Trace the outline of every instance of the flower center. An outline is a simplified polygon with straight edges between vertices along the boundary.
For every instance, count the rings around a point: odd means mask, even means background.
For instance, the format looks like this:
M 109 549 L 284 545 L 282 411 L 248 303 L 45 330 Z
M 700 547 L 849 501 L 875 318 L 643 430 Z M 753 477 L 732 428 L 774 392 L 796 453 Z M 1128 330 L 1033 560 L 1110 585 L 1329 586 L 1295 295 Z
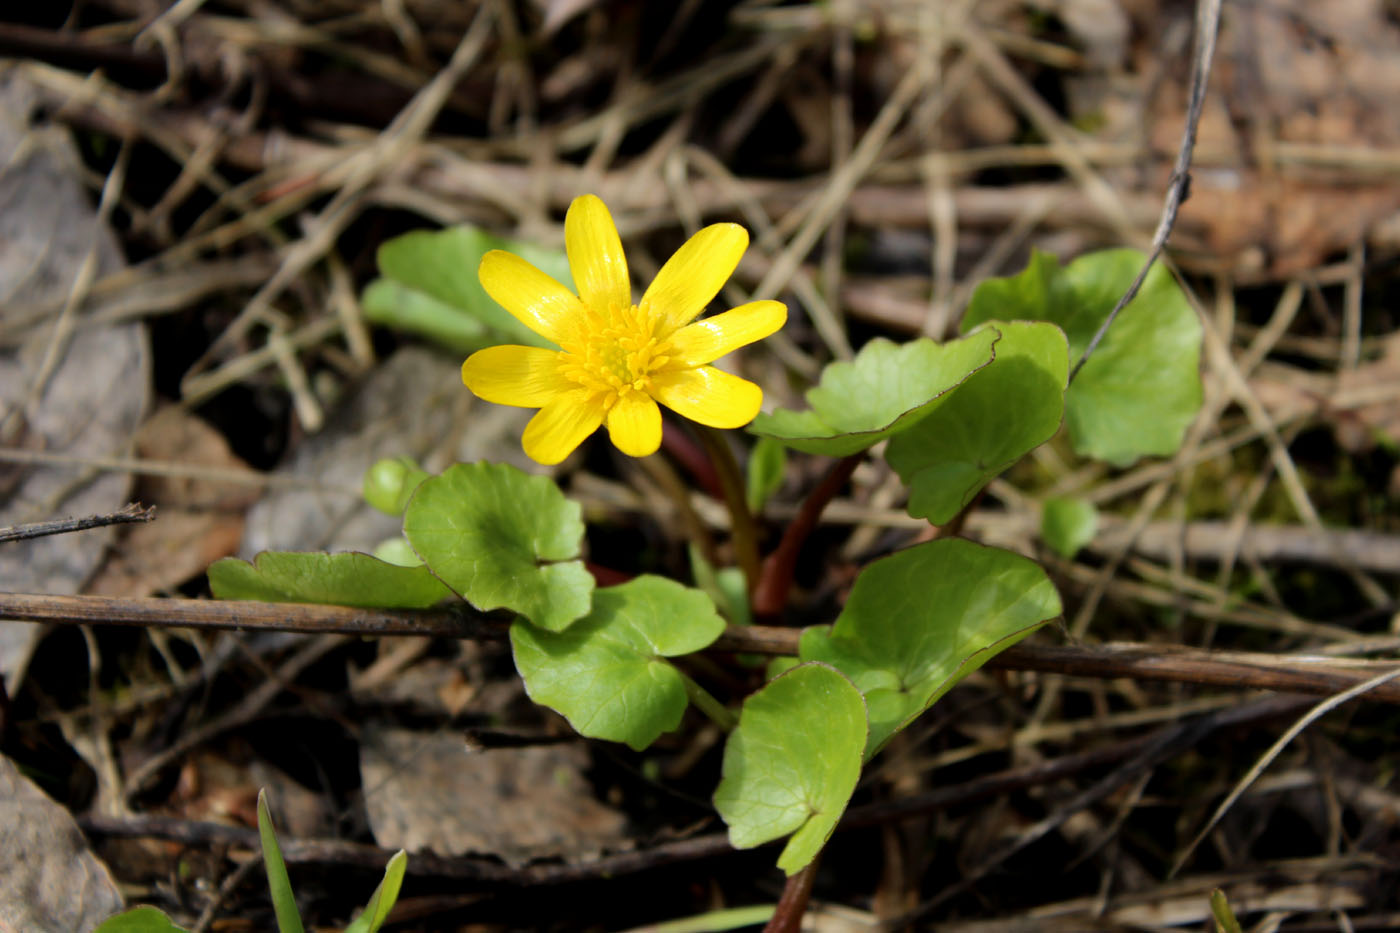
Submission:
M 609 409 L 620 398 L 633 391 L 648 393 L 651 388 L 651 376 L 669 360 L 670 343 L 654 336 L 654 324 L 650 315 L 635 306 L 591 313 L 581 322 L 576 338 L 560 348 L 559 369 L 562 376 L 601 396 L 604 407 Z

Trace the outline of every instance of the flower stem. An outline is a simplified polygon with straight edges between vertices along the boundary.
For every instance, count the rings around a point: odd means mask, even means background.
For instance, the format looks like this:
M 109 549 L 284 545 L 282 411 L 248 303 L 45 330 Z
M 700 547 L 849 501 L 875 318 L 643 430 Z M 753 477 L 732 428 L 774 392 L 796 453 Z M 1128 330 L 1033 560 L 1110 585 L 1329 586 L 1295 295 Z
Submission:
M 690 701 L 722 729 L 726 732 L 732 731 L 737 725 L 738 721 L 736 714 L 723 705 L 707 691 L 685 673 L 678 670 Z
M 716 469 L 726 504 L 731 515 L 732 541 L 737 561 L 745 576 L 750 593 L 754 590 L 760 575 L 757 525 L 747 505 L 743 476 L 726 438 L 715 429 L 697 424 L 698 435 Z
M 804 500 L 797 515 L 788 526 L 777 548 L 765 561 L 757 584 L 752 587 L 752 606 L 755 617 L 762 619 L 771 619 L 779 616 L 785 606 L 792 583 L 797 559 L 802 546 L 816 525 L 825 507 L 847 482 L 864 456 L 862 452 L 845 457 L 834 465 L 820 483 Z
M 773 915 L 764 929 L 764 933 L 797 933 L 801 928 L 801 922 L 809 901 L 820 855 L 819 853 L 811 862 L 795 874 L 788 877 L 782 894 Z
M 715 545 L 702 521 L 696 513 L 689 499 L 687 486 L 672 465 L 662 457 L 643 457 L 635 461 L 675 504 L 681 524 L 687 536 L 710 564 L 716 564 Z

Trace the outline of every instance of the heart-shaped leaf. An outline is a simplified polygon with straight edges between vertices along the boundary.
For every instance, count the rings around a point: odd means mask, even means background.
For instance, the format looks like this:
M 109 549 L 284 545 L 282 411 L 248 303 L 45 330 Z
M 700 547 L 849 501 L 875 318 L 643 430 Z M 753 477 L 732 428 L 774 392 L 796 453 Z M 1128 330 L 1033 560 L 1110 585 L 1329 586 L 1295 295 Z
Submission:
M 1150 270 L 1139 293 L 1121 312 L 1066 393 L 1066 420 L 1074 450 L 1124 467 L 1144 455 L 1168 456 L 1178 449 L 1186 429 L 1200 408 L 1202 392 L 1199 368 L 1202 333 L 1199 320 L 1169 271 L 1159 263 Z M 1117 249 L 1086 254 L 1062 269 L 1054 256 L 1036 251 L 1025 271 L 1016 276 L 986 280 L 975 290 L 962 323 L 966 329 L 991 320 L 1040 320 L 1058 324 L 1068 336 L 1070 359 L 1077 362 L 1100 325 L 1132 282 L 1147 257 L 1135 250 Z
M 865 757 L 872 757 L 893 734 L 906 726 L 958 682 L 995 655 L 1062 612 L 1057 592 L 1038 564 L 1017 554 L 951 537 L 921 544 L 870 563 L 858 576 L 844 608 L 834 625 L 806 629 L 799 642 L 801 660 L 828 662 L 849 677 L 865 696 L 871 731 Z
M 480 610 L 506 608 L 519 613 L 541 627 L 557 632 L 588 612 L 595 581 L 578 558 L 584 530 L 579 504 L 569 501 L 549 477 L 530 475 L 507 464 L 476 463 L 458 464 L 420 484 L 404 514 L 404 532 L 413 547 L 436 576 Z
M 522 257 L 567 286 L 572 286 L 567 259 L 562 250 L 545 249 L 533 243 L 496 237 L 470 225 L 442 229 L 413 231 L 386 242 L 379 248 L 378 261 L 382 277 L 369 284 L 361 300 L 369 321 L 420 333 L 456 350 L 467 352 L 507 340 L 555 349 L 554 345 L 524 326 L 487 295 L 476 274 L 483 255 L 493 249 L 503 249 Z
M 910 488 L 909 514 L 940 524 L 950 521 L 992 479 L 1031 450 L 1053 436 L 1060 426 L 1064 409 L 1064 393 L 1068 372 L 1068 352 L 1064 334 L 1056 325 L 1030 322 L 994 324 L 1001 337 L 994 346 L 995 358 L 949 394 L 945 402 L 911 428 L 891 438 L 885 457 Z
M 639 751 L 679 725 L 689 700 L 682 675 L 664 658 L 700 651 L 722 634 L 725 624 L 706 594 L 662 577 L 643 575 L 623 584 L 595 590 L 590 613 L 561 632 L 549 632 L 521 621 L 513 624 L 510 635 L 516 664 L 532 700 L 561 712 L 581 735 L 622 742 Z
M 218 599 L 318 603 L 370 608 L 427 608 L 453 594 L 423 566 L 411 567 L 399 566 L 360 552 L 269 552 L 256 554 L 253 563 L 234 558 L 224 558 L 211 565 L 207 572 L 213 594 Z
M 807 391 L 808 411 L 781 409 L 757 417 L 749 428 L 752 433 L 772 438 L 796 449 L 829 456 L 848 456 L 916 425 L 948 397 L 948 392 L 991 361 L 998 334 L 993 328 L 942 344 L 923 338 L 900 345 L 879 337 L 866 344 L 852 361 L 831 363 L 824 369 L 818 386 Z
M 828 839 L 844 811 L 859 776 L 867 733 L 865 704 L 858 689 L 838 671 L 824 664 L 802 664 L 773 679 L 744 702 L 738 725 L 726 743 L 721 776 L 713 801 L 729 828 L 730 843 L 737 848 L 749 848 L 792 833 L 777 863 L 790 876 L 811 862 Z

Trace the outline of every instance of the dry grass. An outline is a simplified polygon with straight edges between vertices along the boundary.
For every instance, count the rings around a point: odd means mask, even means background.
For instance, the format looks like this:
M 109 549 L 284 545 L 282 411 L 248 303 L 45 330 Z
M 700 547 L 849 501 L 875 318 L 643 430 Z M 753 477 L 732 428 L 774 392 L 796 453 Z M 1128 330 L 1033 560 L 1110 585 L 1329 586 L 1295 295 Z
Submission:
M 951 335 L 978 281 L 1017 269 L 1033 246 L 1068 256 L 1103 245 L 1151 246 L 1186 118 L 1192 30 L 1188 11 L 1173 3 L 835 2 L 820 5 L 590 4 L 549 32 L 540 18 L 570 3 L 306 0 L 267 4 L 91 0 L 62 28 L 0 24 L 9 77 L 31 84 L 50 122 L 84 140 L 89 185 L 136 262 L 110 275 L 88 268 L 60 298 L 4 308 L 0 344 L 61 354 L 73 330 L 144 319 L 157 334 L 205 336 L 156 368 L 178 404 L 230 426 L 240 390 L 282 397 L 293 436 L 315 435 L 393 341 L 370 334 L 357 301 L 379 241 L 408 227 L 473 222 L 500 233 L 560 243 L 562 208 L 584 190 L 607 200 L 643 279 L 682 236 L 715 219 L 742 220 L 755 241 L 726 299 L 782 297 L 796 312 L 783 337 L 743 361 L 779 404 L 871 335 Z M 992 488 L 966 533 L 1030 551 L 1042 496 L 1081 495 L 1106 512 L 1106 532 L 1075 562 L 1044 558 L 1066 597 L 1070 646 L 1110 641 L 1273 654 L 1284 669 L 1306 657 L 1392 656 L 1400 515 L 1391 499 L 1400 391 L 1390 308 L 1400 200 L 1400 91 L 1358 80 L 1374 59 L 1400 49 L 1400 30 L 1382 16 L 1368 25 L 1289 2 L 1227 9 L 1186 200 L 1164 259 L 1181 277 L 1205 324 L 1204 409 L 1176 457 L 1112 471 L 1052 443 Z M 816 893 L 815 928 L 848 929 L 890 922 L 963 930 L 1202 929 L 1210 888 L 1224 886 L 1251 930 L 1382 929 L 1395 917 L 1394 714 L 1363 697 L 1303 730 L 1249 787 L 1242 778 L 1303 706 L 1215 688 L 1021 671 L 976 677 L 895 744 L 869 778 L 866 803 L 924 800 L 836 841 Z M 304 671 L 345 646 L 330 636 L 251 660 L 227 642 L 192 636 L 205 661 L 178 660 L 141 687 L 152 704 L 223 677 L 264 679 L 243 699 L 191 717 L 168 750 L 118 768 L 110 755 L 152 712 L 93 696 L 26 696 L 36 721 L 121 724 L 97 741 L 97 782 L 136 809 L 99 816 L 137 821 L 171 789 L 159 779 L 197 747 L 257 721 Z M 511 875 L 478 915 L 489 926 L 574 925 L 528 891 L 566 879 L 602 929 L 772 898 L 771 879 L 751 881 L 755 861 L 663 869 L 665 842 L 650 862 L 606 863 L 615 873 L 648 869 L 617 904 L 597 873 Z M 835 597 L 860 557 L 918 535 L 884 466 L 866 467 L 826 516 L 850 531 L 831 544 L 826 577 L 803 595 L 816 607 Z M 628 527 L 674 528 L 670 507 L 649 482 L 576 466 L 565 479 L 592 514 Z M 276 487 L 320 484 L 315 476 L 116 456 L 82 460 L 89 469 Z M 453 890 L 450 872 L 432 860 L 409 929 L 475 919 L 469 906 L 429 899 Z M 0 461 L 37 469 L 64 457 L 9 444 Z M 945 805 L 936 792 L 991 777 L 1008 782 Z M 1296 57 L 1297 84 L 1286 84 L 1257 56 Z M 697 495 L 694 521 L 722 530 L 723 512 Z M 180 896 L 212 923 L 207 897 L 181 881 Z M 809 487 L 820 465 L 798 462 L 788 492 Z M 787 519 L 797 496 L 788 494 L 769 517 Z M 233 870 L 216 858 L 209 882 Z

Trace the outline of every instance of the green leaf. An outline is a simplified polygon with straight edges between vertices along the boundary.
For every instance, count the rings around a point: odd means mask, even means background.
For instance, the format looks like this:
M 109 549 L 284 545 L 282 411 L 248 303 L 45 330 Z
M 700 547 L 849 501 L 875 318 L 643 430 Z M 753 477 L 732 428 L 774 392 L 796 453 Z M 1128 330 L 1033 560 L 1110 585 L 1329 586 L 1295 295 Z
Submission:
M 1055 552 L 1066 559 L 1072 559 L 1079 550 L 1093 539 L 1097 530 L 1098 512 L 1092 504 L 1083 500 L 1067 498 L 1051 498 L 1044 502 L 1042 510 L 1041 533 L 1042 540 Z
M 1202 330 L 1194 311 L 1167 269 L 1159 263 L 1151 269 L 1138 295 L 1122 311 L 1067 392 L 1066 422 L 1075 451 L 1125 467 L 1142 456 L 1174 454 L 1201 404 L 1202 392 L 1199 370 Z M 1077 362 L 1096 331 L 1134 279 L 1146 257 L 1136 250 L 1118 249 L 1086 254 L 1062 269 L 1053 255 L 1035 252 L 1025 272 L 1013 277 L 986 280 L 974 292 L 962 325 L 969 329 L 988 320 L 1041 320 L 1059 324 L 1068 337 L 1070 359 Z
M 437 577 L 481 610 L 507 608 L 523 615 L 536 625 L 557 632 L 588 612 L 595 581 L 579 558 L 584 530 L 580 505 L 565 498 L 555 483 L 546 476 L 532 476 L 507 464 L 476 463 L 455 465 L 442 474 L 421 483 L 404 515 L 404 532 L 414 548 Z
M 767 501 L 782 484 L 786 467 L 786 448 L 781 442 L 769 437 L 759 437 L 749 455 L 746 476 L 746 500 L 750 511 L 756 514 L 760 512 Z
M 1216 923 L 1218 933 L 1243 933 L 1242 928 L 1232 909 L 1224 892 L 1217 887 L 1211 893 L 1209 900 L 1211 913 Z
M 515 661 L 531 700 L 559 711 L 581 735 L 622 742 L 639 751 L 679 725 L 689 700 L 683 677 L 665 658 L 702 650 L 720 636 L 726 626 L 706 594 L 662 577 L 643 575 L 623 584 L 594 591 L 592 611 L 559 634 L 516 621 L 510 632 Z
M 497 342 L 498 338 L 487 325 L 463 311 L 399 282 L 380 277 L 370 282 L 362 293 L 360 302 L 367 320 L 372 323 L 423 336 L 451 351 L 465 355 Z
M 729 828 L 729 840 L 735 848 L 749 848 L 792 833 L 777 863 L 790 876 L 811 862 L 834 830 L 855 787 L 860 772 L 867 731 L 865 705 L 857 688 L 837 670 L 824 664 L 802 664 L 776 678 L 745 700 L 737 728 L 730 734 L 724 752 L 721 780 L 714 794 L 714 804 Z
M 394 854 L 386 865 L 384 876 L 364 910 L 346 928 L 344 933 L 377 933 L 395 904 L 401 888 L 407 864 L 407 855 L 402 849 Z
M 1013 553 L 950 537 L 918 545 L 869 564 L 857 578 L 845 606 L 834 625 L 806 629 L 798 645 L 801 659 L 828 662 L 849 677 L 863 693 L 869 710 L 870 736 L 865 758 L 873 756 L 894 733 L 905 727 L 953 686 L 992 657 L 1062 612 L 1058 593 L 1037 563 Z
M 382 278 L 370 283 L 361 301 L 370 322 L 419 332 L 455 350 L 467 352 L 505 340 L 554 349 L 554 345 L 530 330 L 493 301 L 479 283 L 477 272 L 482 256 L 491 249 L 504 249 L 522 257 L 567 286 L 573 286 L 564 252 L 542 248 L 530 243 L 497 237 L 471 226 L 466 225 L 434 231 L 416 230 L 382 244 L 377 255 Z
M 900 345 L 879 337 L 866 344 L 852 361 L 830 363 L 823 371 L 819 385 L 805 393 L 810 409 L 803 411 L 779 409 L 770 414 L 759 414 L 750 427 L 750 432 L 779 441 L 798 450 L 830 456 L 846 456 L 863 450 L 886 438 L 910 428 L 933 412 L 948 396 L 948 392 L 991 361 L 998 332 L 991 329 L 940 345 L 925 337 Z
M 176 926 L 163 912 L 152 906 L 139 906 L 109 918 L 93 931 L 93 933 L 189 933 L 185 928 Z
M 280 933 L 304 933 L 282 853 L 275 834 L 267 804 L 265 789 L 260 789 L 257 804 L 257 819 L 266 875 Z
M 370 608 L 427 608 L 452 595 L 450 590 L 424 567 L 398 566 L 361 552 L 261 552 L 251 564 L 238 558 L 224 558 L 209 566 L 208 575 L 214 597 L 221 599 L 284 602 L 323 603 Z
M 947 400 L 915 426 L 891 439 L 885 458 L 910 488 L 909 513 L 940 525 L 947 522 L 965 508 L 988 482 L 1031 450 L 1056 434 L 1064 413 L 1064 394 L 1068 373 L 1068 352 L 1064 333 L 1051 323 L 995 323 L 1001 337 L 994 346 L 995 360 L 975 373 L 948 395 Z

